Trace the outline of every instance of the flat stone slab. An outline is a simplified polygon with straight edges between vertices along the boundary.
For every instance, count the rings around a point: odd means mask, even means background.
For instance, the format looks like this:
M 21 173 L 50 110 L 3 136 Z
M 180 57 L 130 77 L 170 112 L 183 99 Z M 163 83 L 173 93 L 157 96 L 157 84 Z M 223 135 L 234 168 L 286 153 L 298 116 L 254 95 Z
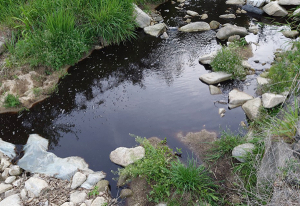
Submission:
M 279 5 L 277 1 L 273 1 L 269 3 L 263 7 L 263 9 L 268 15 L 273 16 L 280 16 L 282 17 L 287 15 L 288 13 L 284 8 Z
M 218 39 L 223 40 L 227 39 L 231 36 L 235 35 L 246 36 L 248 33 L 247 29 L 243 27 L 240 27 L 232 25 L 228 25 L 224 27 L 220 28 L 216 35 Z
M 300 5 L 300 0 L 278 0 L 278 4 L 281 5 Z
M 210 30 L 210 27 L 208 23 L 204 22 L 195 22 L 188 24 L 180 28 L 179 27 L 179 31 L 186 32 L 197 32 L 206 31 Z
M 229 108 L 234 108 L 242 105 L 243 104 L 247 101 L 252 99 L 254 98 L 250 95 L 236 89 L 235 89 L 230 92 L 229 93 Z
M 271 93 L 266 93 L 262 95 L 262 100 L 264 109 L 265 108 L 272 108 L 284 102 L 286 98 L 285 96 Z
M 204 74 L 199 77 L 199 79 L 208 84 L 216 84 L 224 81 L 229 80 L 232 78 L 232 74 L 230 74 L 223 72 L 213 72 L 205 74 Z
M 132 148 L 120 147 L 111 152 L 109 158 L 110 156 L 110 160 L 116 164 L 120 165 L 125 167 L 126 166 L 133 163 L 138 160 L 143 158 L 145 155 L 145 149 L 141 146 L 137 146 L 139 147 Z
M 145 27 L 144 30 L 145 33 L 150 35 L 153 36 L 157 37 L 164 33 L 166 30 L 166 24 L 162 23 L 157 24 L 152 26 Z
M 232 156 L 237 159 L 237 160 L 241 162 L 245 162 L 247 160 L 245 159 L 248 153 L 252 153 L 253 149 L 254 151 L 255 145 L 251 143 L 244 143 L 246 144 L 242 144 L 235 147 L 232 152 Z
M 261 99 L 259 97 L 248 101 L 242 105 L 242 108 L 247 116 L 250 120 L 254 120 L 258 118 L 259 114 L 259 108 L 261 107 L 262 103 Z
M 224 3 L 231 5 L 241 5 L 245 4 L 245 0 L 228 0 Z

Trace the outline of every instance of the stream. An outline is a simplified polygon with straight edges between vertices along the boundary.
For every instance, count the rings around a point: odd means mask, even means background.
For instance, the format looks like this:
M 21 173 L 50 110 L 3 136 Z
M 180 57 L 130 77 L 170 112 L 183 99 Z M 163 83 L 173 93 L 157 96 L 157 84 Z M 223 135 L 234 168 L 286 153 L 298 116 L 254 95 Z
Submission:
M 210 95 L 208 86 L 199 80 L 199 76 L 209 72 L 209 68 L 198 63 L 199 57 L 217 49 L 221 43 L 215 37 L 215 31 L 188 33 L 180 33 L 174 28 L 181 25 L 187 10 L 193 10 L 200 14 L 207 13 L 209 17 L 205 22 L 216 20 L 222 24 L 229 23 L 248 28 L 250 24 L 254 25 L 258 22 L 270 23 L 266 17 L 252 14 L 239 14 L 236 19 L 219 19 L 218 15 L 225 14 L 225 9 L 234 12 L 239 6 L 231 5 L 226 5 L 224 0 L 203 1 L 191 0 L 186 2 L 183 10 L 177 10 L 171 2 L 160 5 L 157 9 L 163 17 L 165 22 L 170 28 L 167 32 L 170 38 L 165 40 L 147 35 L 141 30 L 137 30 L 137 38 L 118 45 L 109 46 L 101 50 L 95 50 L 89 57 L 70 68 L 69 73 L 58 85 L 58 92 L 51 95 L 51 97 L 37 104 L 28 111 L 17 114 L 0 114 L 0 137 L 4 140 L 20 146 L 26 144 L 29 134 L 36 133 L 48 139 L 50 146 L 49 151 L 60 157 L 77 156 L 84 158 L 92 170 L 106 172 L 112 188 L 112 195 L 116 196 L 118 192 L 111 170 L 116 171 L 119 167 L 109 160 L 109 153 L 118 147 L 133 147 L 137 144 L 134 139 L 129 133 L 148 138 L 154 136 L 162 139 L 167 138 L 168 144 L 171 148 L 182 148 L 184 160 L 191 153 L 176 137 L 178 133 L 197 132 L 203 129 L 219 133 L 227 127 L 234 131 L 242 130 L 240 126 L 241 121 L 248 122 L 241 107 L 229 110 L 227 105 L 214 103 L 219 100 L 228 101 L 228 94 L 234 87 L 254 96 L 258 96 L 255 92 L 257 86 L 256 79 L 257 75 L 270 66 L 274 56 L 273 52 L 288 41 L 280 32 L 281 27 L 269 26 L 265 24 L 261 25 L 258 35 L 250 34 L 245 38 L 249 42 L 256 42 L 252 46 L 254 55 L 248 61 L 253 68 L 257 70 L 256 74 L 247 76 L 246 81 L 229 81 L 221 84 L 222 95 Z M 226 108 L 225 116 L 221 118 L 217 110 L 222 107 Z M 200 17 L 193 17 L 192 22 L 200 21 Z M 259 59 L 259 63 L 254 62 Z

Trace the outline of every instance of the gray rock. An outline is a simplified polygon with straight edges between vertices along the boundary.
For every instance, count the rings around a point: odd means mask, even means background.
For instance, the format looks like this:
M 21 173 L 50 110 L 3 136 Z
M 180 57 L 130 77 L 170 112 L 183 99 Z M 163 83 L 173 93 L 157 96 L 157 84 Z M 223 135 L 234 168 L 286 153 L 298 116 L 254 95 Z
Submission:
M 124 199 L 125 198 L 132 196 L 133 194 L 132 190 L 128 189 L 122 189 L 120 193 L 120 198 Z
M 24 179 L 19 179 L 17 180 L 12 183 L 13 186 L 18 187 L 20 186 L 23 180 Z
M 245 162 L 247 160 L 245 159 L 248 153 L 252 153 L 253 149 L 254 151 L 255 145 L 251 143 L 244 143 L 246 144 L 239 145 L 234 148 L 232 152 L 232 156 L 237 159 L 237 160 L 241 162 Z
M 9 168 L 8 168 L 4 169 L 4 170 L 2 174 L 2 179 L 5 180 L 6 180 L 7 177 L 8 179 L 9 173 Z
M 263 7 L 263 9 L 268 15 L 273 16 L 280 16 L 282 17 L 287 15 L 288 13 L 284 8 L 279 5 L 277 1 L 273 1 L 269 3 Z
M 247 0 L 247 5 L 249 5 L 260 8 L 262 6 L 265 4 L 266 0 Z
M 133 14 L 135 18 L 135 22 L 136 22 L 139 28 L 144 28 L 148 26 L 150 26 L 151 21 L 151 17 L 143 11 L 136 5 L 134 3 L 134 12 Z
M 0 202 L 0 206 L 23 206 L 23 204 L 19 195 L 20 194 L 14 194 L 16 195 L 12 195 L 4 199 Z
M 245 93 L 236 89 L 233 89 L 233 90 L 229 92 L 229 108 L 234 108 L 240 106 L 246 102 L 247 101 L 253 99 L 253 97 L 252 96 Z
M 1 41 L 0 42 L 0 54 L 2 54 L 5 50 L 5 43 Z
M 91 206 L 103 206 L 106 202 L 107 204 L 107 202 L 104 197 L 98 197 L 92 202 Z
M 199 58 L 199 62 L 202 64 L 210 64 L 213 59 L 214 59 L 218 52 L 219 51 L 215 51 L 209 54 L 204 55 Z
M 249 32 L 250 32 L 256 35 L 257 33 L 258 35 L 258 31 L 259 31 L 257 26 L 253 26 L 249 27 Z
M 75 189 L 82 185 L 86 180 L 87 179 L 86 175 L 81 173 L 82 172 L 76 172 L 72 179 L 71 189 Z
M 1 166 L 0 166 L 2 171 L 3 171 L 11 165 L 11 162 L 9 161 L 5 158 L 1 158 Z
M 220 15 L 219 18 L 231 19 L 235 19 L 237 17 L 233 14 L 223 14 L 225 15 Z
M 48 183 L 44 180 L 37 178 L 32 177 L 26 181 L 25 184 L 25 189 L 30 192 L 34 194 L 35 197 L 38 197 L 43 194 L 50 189 Z
M 152 26 L 145 27 L 144 30 L 145 33 L 150 35 L 153 36 L 157 37 L 164 33 L 166 30 L 166 25 L 164 23 L 160 23 Z
M 7 156 L 11 159 L 15 158 L 16 156 L 15 149 L 15 145 L 11 143 L 10 143 L 3 141 L 0 137 L 0 152 L 1 152 Z M 1 53 L 1 41 L 0 43 L 0 55 Z
M 12 176 L 17 176 L 21 174 L 22 173 L 22 169 L 17 165 L 15 165 L 11 166 L 11 168 L 9 170 L 9 174 Z
M 86 200 L 85 203 L 87 206 L 91 206 L 91 205 L 93 201 L 91 198 L 90 200 Z
M 262 104 L 261 100 L 259 97 L 248 101 L 242 105 L 242 109 L 243 109 L 247 116 L 250 120 L 254 120 L 258 118 L 259 114 L 259 110 Z
M 219 108 L 219 112 L 218 110 L 219 115 L 225 114 L 226 111 L 225 108 Z
M 82 191 L 76 191 L 70 194 L 70 201 L 76 204 L 83 203 L 85 200 L 87 196 L 86 192 Z
M 210 73 L 204 74 L 199 77 L 199 79 L 208 84 L 216 84 L 224 81 L 229 80 L 232 78 L 232 74 L 228 74 L 223 72 L 212 72 Z
M 97 188 L 98 186 L 98 192 L 104 192 L 109 190 L 109 181 L 107 180 L 103 180 L 99 181 L 96 185 Z
M 211 20 L 210 24 L 209 22 L 210 28 L 214 30 L 219 28 L 220 24 L 219 22 L 213 20 L 212 22 Z
M 22 189 L 20 193 L 21 198 L 24 202 L 27 198 L 27 191 L 24 189 Z
M 106 177 L 106 174 L 102 172 L 94 172 L 96 173 L 89 174 L 86 181 L 81 185 L 82 188 L 89 189 L 93 189 L 96 184 L 102 179 Z
M 196 12 L 189 10 L 187 12 L 188 15 L 193 16 L 198 16 L 200 15 Z
M 6 184 L 11 184 L 16 178 L 16 176 L 9 176 L 11 177 L 7 177 L 5 181 Z
M 209 85 L 210 94 L 213 95 L 223 94 L 222 93 L 222 92 L 219 87 L 217 87 L 213 85 Z
M 282 33 L 285 37 L 290 38 L 297 38 L 295 37 L 299 36 L 299 32 L 295 30 L 291 31 L 282 31 Z
M 169 37 L 167 33 L 165 32 L 160 36 L 162 40 L 163 39 L 168 39 Z
M 247 60 L 243 60 L 242 63 L 243 68 L 252 70 L 253 69 L 250 64 L 249 64 Z
M 300 5 L 300 0 L 278 0 L 278 4 L 281 5 Z
M 208 18 L 208 15 L 207 14 L 203 14 L 202 16 L 201 14 L 201 19 L 203 20 Z
M 10 184 L 8 184 L 0 183 L 0 194 L 1 194 L 13 188 L 14 187 Z
M 208 23 L 204 22 L 195 22 L 188 24 L 180 28 L 179 27 L 179 31 L 186 32 L 193 32 L 206 31 L 210 30 L 210 27 Z
M 76 205 L 72 202 L 66 202 L 61 205 L 62 206 L 74 206 Z
M 109 158 L 110 156 L 110 160 L 116 164 L 120 165 L 125 167 L 126 166 L 138 160 L 143 158 L 145 155 L 145 149 L 141 146 L 137 146 L 139 147 L 131 148 L 120 147 L 111 152 Z
M 265 12 L 261 9 L 250 5 L 246 5 L 242 6 L 242 9 L 248 12 L 249 12 L 256 14 L 261 15 Z
M 247 28 L 241 27 L 230 25 L 228 25 L 224 27 L 219 30 L 216 35 L 218 39 L 223 40 L 225 40 L 229 38 L 230 36 L 235 35 L 246 36 L 248 33 L 246 29 Z
M 241 37 L 238 35 L 233 35 L 228 38 L 228 42 L 234 42 L 240 40 Z
M 9 196 L 17 194 L 17 191 L 13 189 L 6 191 L 5 194 L 5 198 L 9 197 Z
M 258 78 L 257 76 L 257 83 L 260 85 L 268 84 L 270 81 L 269 79 L 265 78 L 259 76 Z
M 272 108 L 284 102 L 286 98 L 285 96 L 276 94 L 268 93 L 266 93 L 262 95 L 262 100 L 264 109 L 265 108 Z
M 231 5 L 238 5 L 236 4 L 240 5 L 243 4 L 241 5 L 245 4 L 245 0 L 228 0 L 224 3 Z

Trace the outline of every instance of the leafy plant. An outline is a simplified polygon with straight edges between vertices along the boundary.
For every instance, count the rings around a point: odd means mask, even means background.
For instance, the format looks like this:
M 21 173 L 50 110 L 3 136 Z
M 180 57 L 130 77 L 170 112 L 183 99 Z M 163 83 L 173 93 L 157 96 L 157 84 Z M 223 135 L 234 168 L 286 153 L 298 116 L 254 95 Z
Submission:
M 89 197 L 92 197 L 90 196 L 94 197 L 98 195 L 99 195 L 98 186 L 95 186 L 93 190 L 91 190 L 88 194 Z
M 4 107 L 6 108 L 10 108 L 19 106 L 21 103 L 20 104 L 19 97 L 17 96 L 12 95 L 14 94 L 8 94 L 5 99 L 4 102 Z

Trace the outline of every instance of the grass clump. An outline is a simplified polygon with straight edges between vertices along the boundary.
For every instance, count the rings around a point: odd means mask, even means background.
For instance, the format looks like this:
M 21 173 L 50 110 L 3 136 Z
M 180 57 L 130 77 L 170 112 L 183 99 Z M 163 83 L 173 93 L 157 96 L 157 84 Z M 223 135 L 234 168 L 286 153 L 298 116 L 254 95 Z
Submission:
M 19 106 L 21 104 L 19 100 L 19 97 L 12 94 L 8 94 L 5 99 L 4 102 L 4 107 L 7 108 L 11 108 Z
M 233 78 L 238 79 L 244 78 L 246 75 L 246 73 L 242 65 L 242 60 L 241 58 L 234 50 L 227 47 L 223 47 L 217 54 L 215 58 L 212 60 L 211 64 L 213 71 L 220 72 L 225 72 L 233 75 Z
M 147 139 L 138 137 L 135 140 L 140 143 L 145 149 L 145 157 L 126 167 L 120 170 L 119 169 L 119 174 L 124 176 L 145 178 L 152 189 L 148 197 L 149 201 L 158 203 L 161 202 L 166 202 L 170 205 L 193 205 L 197 200 L 201 203 L 208 203 L 212 205 L 217 205 L 218 197 L 215 191 L 217 187 L 214 183 L 212 178 L 209 175 L 206 169 L 201 165 L 199 166 L 196 160 L 192 158 L 187 160 L 187 165 L 182 164 L 174 154 L 172 150 L 165 145 L 161 143 L 154 148 Z

